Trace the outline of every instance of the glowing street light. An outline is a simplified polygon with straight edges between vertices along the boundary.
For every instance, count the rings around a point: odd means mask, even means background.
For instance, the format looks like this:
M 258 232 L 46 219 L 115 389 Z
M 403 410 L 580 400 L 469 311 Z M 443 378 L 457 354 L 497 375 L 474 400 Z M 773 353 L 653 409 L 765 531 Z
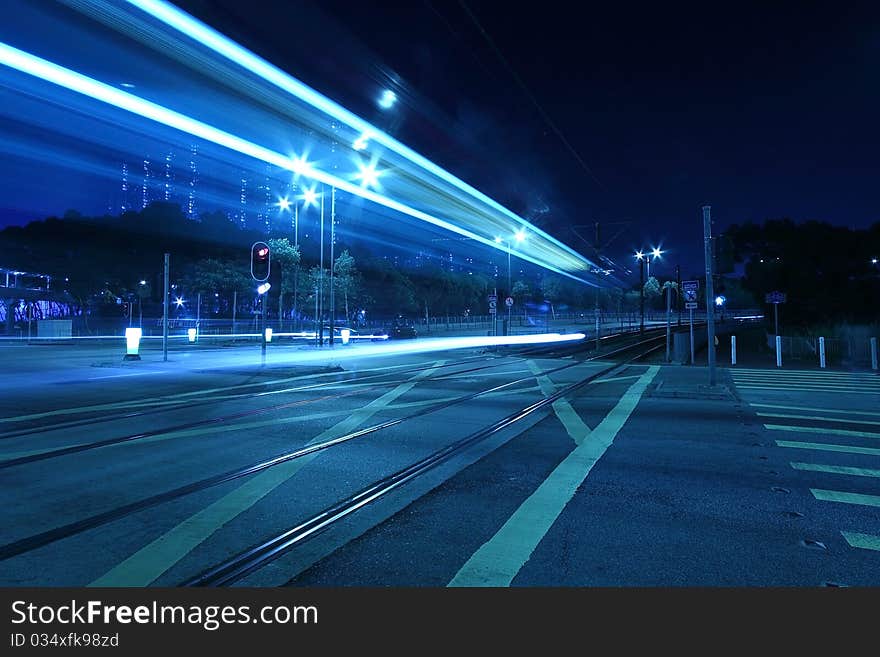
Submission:
M 522 242 L 526 239 L 526 233 L 524 229 L 521 229 L 516 232 L 514 236 L 517 243 L 521 243 Z
M 317 206 L 317 202 L 319 195 L 314 185 L 310 188 L 307 188 L 303 193 L 301 197 L 304 203 L 304 207 L 307 208 L 311 206 Z
M 280 198 L 277 204 L 280 210 L 285 211 L 289 210 L 291 205 L 290 200 L 286 197 L 282 197 L 284 198 Z
M 360 179 L 362 187 L 366 188 L 373 187 L 378 187 L 378 181 L 380 174 L 375 167 L 375 162 L 368 165 L 359 165 L 360 171 L 355 176 L 356 179 Z
M 385 90 L 380 97 L 378 102 L 379 107 L 386 110 L 391 108 L 395 104 L 397 100 L 397 96 L 393 91 L 389 90 Z
M 177 308 L 181 308 L 184 305 L 185 301 L 182 297 L 176 297 L 175 299 L 175 303 L 177 307 Z

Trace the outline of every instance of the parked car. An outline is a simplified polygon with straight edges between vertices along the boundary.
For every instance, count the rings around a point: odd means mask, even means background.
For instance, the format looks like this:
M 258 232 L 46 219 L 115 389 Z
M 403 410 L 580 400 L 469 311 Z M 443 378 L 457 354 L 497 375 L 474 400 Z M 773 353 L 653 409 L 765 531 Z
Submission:
M 394 320 L 387 330 L 388 339 L 401 339 L 416 338 L 418 335 L 418 331 L 411 321 L 400 318 Z

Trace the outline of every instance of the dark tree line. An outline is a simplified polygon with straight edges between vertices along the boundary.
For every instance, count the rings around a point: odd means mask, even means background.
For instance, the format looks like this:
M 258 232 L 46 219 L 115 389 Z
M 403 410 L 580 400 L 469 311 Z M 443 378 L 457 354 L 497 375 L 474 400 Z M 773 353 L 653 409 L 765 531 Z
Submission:
M 867 229 L 855 230 L 815 221 L 796 223 L 789 219 L 767 220 L 762 224 L 749 223 L 731 226 L 724 234 L 718 256 L 721 268 L 729 269 L 739 262 L 744 268 L 743 286 L 763 303 L 767 292 L 780 291 L 787 294 L 786 303 L 782 309 L 789 324 L 805 327 L 828 322 L 846 322 L 867 323 L 876 322 L 880 316 L 880 264 L 874 261 L 880 258 L 880 222 Z

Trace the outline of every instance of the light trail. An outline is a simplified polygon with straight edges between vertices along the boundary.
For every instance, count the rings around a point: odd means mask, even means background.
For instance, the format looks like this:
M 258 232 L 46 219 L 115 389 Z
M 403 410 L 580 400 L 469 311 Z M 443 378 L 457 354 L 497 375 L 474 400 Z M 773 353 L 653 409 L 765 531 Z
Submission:
M 229 149 L 369 200 L 393 210 L 469 238 L 493 248 L 498 247 L 493 238 L 488 238 L 373 191 L 361 185 L 357 185 L 307 164 L 303 159 L 284 155 L 153 102 L 149 101 L 6 44 L 0 41 L 0 63 L 43 80 Z M 532 256 L 524 252 L 518 252 L 517 257 L 588 285 L 595 286 L 593 282 L 581 278 L 547 261 Z
M 225 58 L 239 65 L 248 71 L 350 127 L 360 135 L 369 134 L 371 139 L 504 215 L 514 222 L 516 229 L 527 228 L 529 233 L 540 235 L 581 263 L 584 269 L 595 266 L 592 262 L 491 198 L 346 109 L 223 35 L 217 31 L 164 0 L 126 0 L 132 5 Z M 493 240 L 480 239 L 484 244 L 503 252 Z

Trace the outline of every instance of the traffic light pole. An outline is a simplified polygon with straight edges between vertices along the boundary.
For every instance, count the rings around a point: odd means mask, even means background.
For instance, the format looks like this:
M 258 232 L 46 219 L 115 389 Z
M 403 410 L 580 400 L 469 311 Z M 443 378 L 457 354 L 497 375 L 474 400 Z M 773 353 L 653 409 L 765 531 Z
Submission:
M 261 366 L 265 365 L 266 357 L 266 349 L 267 345 L 266 338 L 266 301 L 269 293 L 263 293 L 261 296 Z

